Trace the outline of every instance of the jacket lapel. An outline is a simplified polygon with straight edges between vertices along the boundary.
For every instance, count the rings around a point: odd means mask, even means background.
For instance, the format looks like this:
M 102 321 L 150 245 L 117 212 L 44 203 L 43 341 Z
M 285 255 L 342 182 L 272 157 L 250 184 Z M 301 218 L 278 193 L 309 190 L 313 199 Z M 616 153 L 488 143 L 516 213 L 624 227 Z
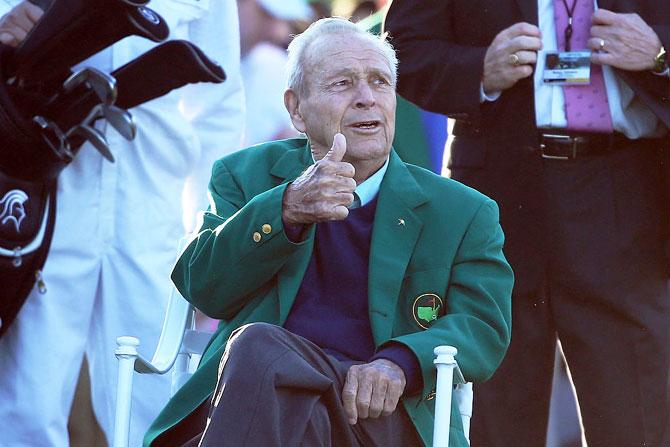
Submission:
M 305 145 L 288 150 L 280 157 L 277 160 L 270 170 L 270 174 L 278 178 L 280 183 L 292 181 L 300 175 L 304 169 L 313 163 L 309 146 L 305 138 Z
M 373 337 L 376 347 L 390 338 L 394 321 L 395 310 L 406 269 L 423 225 L 422 221 L 416 214 L 414 209 L 428 200 L 426 196 L 405 165 L 393 151 L 388 168 L 380 189 L 371 242 L 368 286 L 369 308 Z
M 295 252 L 278 273 L 277 285 L 279 304 L 279 325 L 283 325 L 294 302 L 310 259 L 314 241 L 313 234 L 315 227 L 313 226 L 307 242 Z M 288 151 L 272 166 L 270 173 L 279 179 L 279 184 L 292 181 L 300 175 L 313 161 L 307 143 L 304 147 Z

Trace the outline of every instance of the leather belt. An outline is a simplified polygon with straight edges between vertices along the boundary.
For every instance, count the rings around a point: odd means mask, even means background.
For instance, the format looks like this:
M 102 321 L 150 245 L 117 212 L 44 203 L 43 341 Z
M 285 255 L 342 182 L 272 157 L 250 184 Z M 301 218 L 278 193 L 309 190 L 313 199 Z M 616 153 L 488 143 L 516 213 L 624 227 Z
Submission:
M 569 160 L 600 155 L 627 147 L 631 141 L 622 134 L 618 133 L 607 134 L 585 133 L 572 134 L 559 131 L 553 132 L 549 129 L 540 131 L 539 138 L 539 145 L 542 158 L 554 160 Z

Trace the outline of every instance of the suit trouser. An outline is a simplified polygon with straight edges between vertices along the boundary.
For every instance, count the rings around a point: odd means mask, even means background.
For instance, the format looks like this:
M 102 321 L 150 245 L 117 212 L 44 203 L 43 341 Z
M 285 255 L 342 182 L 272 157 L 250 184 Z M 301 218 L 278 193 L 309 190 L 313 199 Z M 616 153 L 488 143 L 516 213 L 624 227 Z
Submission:
M 668 381 L 670 304 L 663 252 L 661 229 L 662 200 L 660 171 L 654 149 L 642 145 L 600 156 L 566 161 L 545 160 L 543 173 L 547 200 L 544 245 L 547 260 L 545 285 L 537 297 L 514 296 L 512 344 L 503 364 L 491 381 L 476 388 L 472 438 L 472 447 L 513 446 L 544 446 L 556 334 L 560 338 L 576 389 L 587 441 L 590 447 L 658 446 L 669 421 L 667 386 Z
M 185 425 L 204 427 L 188 435 L 174 433 L 170 441 L 160 440 L 159 445 L 175 445 L 182 442 L 184 446 L 221 447 L 264 446 L 352 446 L 409 447 L 422 445 L 414 428 L 401 403 L 391 416 L 362 420 L 353 426 L 348 423 L 342 404 L 341 392 L 348 368 L 356 362 L 341 362 L 327 355 L 313 343 L 280 327 L 264 323 L 255 323 L 238 328 L 230 337 L 219 368 L 219 380 L 210 405 L 208 421 L 193 422 L 205 415 L 202 406 Z

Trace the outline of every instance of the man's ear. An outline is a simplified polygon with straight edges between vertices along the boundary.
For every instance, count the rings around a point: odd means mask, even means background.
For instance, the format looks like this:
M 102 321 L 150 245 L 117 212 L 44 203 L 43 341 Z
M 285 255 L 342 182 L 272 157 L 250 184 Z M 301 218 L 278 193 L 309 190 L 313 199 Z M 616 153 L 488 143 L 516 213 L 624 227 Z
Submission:
M 303 118 L 300 113 L 299 106 L 299 101 L 297 93 L 292 89 L 287 89 L 284 93 L 284 103 L 287 110 L 290 116 L 292 122 L 295 128 L 300 132 L 305 133 L 306 129 L 305 123 Z

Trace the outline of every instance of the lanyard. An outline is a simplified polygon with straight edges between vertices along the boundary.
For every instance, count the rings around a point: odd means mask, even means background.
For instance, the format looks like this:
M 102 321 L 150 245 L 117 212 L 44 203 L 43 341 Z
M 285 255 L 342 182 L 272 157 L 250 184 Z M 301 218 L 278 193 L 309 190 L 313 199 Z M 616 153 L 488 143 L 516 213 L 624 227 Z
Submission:
M 573 29 L 572 22 L 573 24 L 573 16 L 578 0 L 574 0 L 571 7 L 568 6 L 567 0 L 562 0 L 568 19 L 568 23 L 564 31 L 565 43 L 565 51 L 571 51 L 571 40 Z

